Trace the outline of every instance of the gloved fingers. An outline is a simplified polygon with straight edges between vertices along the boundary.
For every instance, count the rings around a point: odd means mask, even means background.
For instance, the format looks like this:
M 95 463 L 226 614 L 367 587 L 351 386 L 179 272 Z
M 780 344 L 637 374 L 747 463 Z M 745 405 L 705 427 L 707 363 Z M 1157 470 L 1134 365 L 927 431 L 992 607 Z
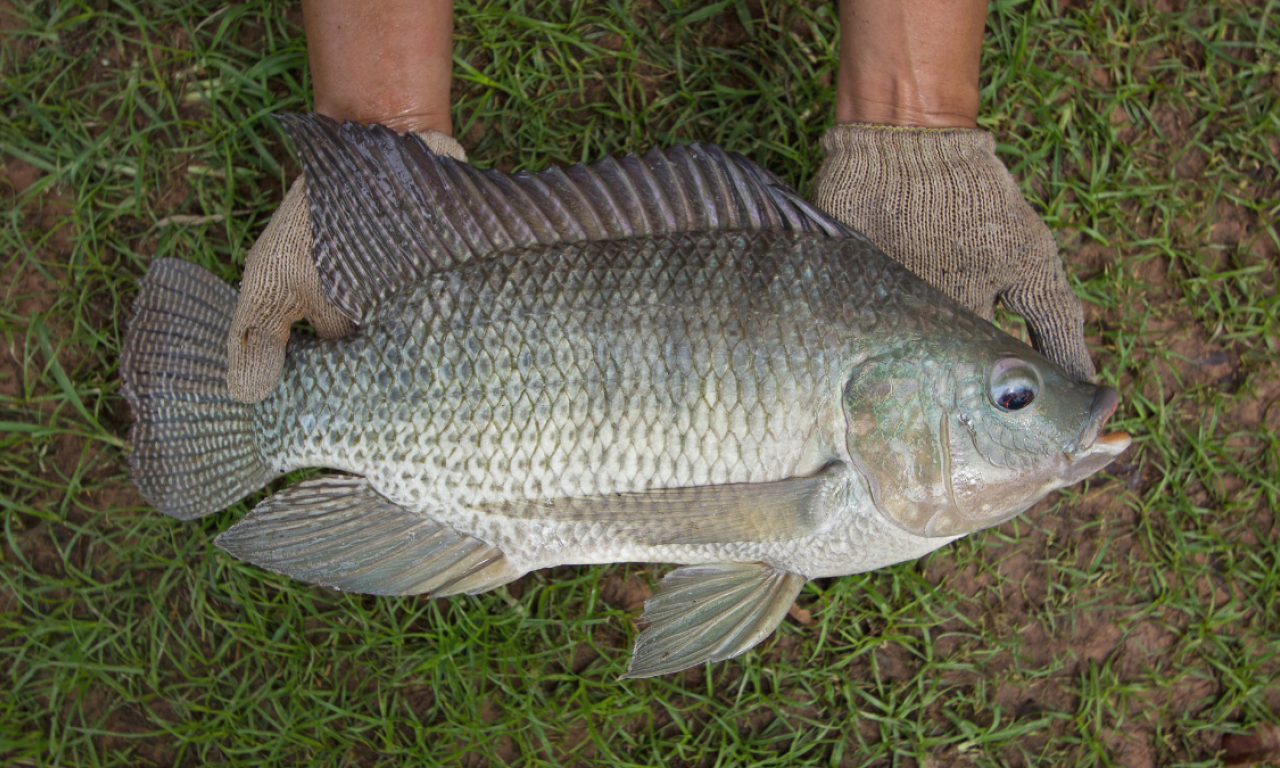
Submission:
M 355 330 L 355 324 L 324 298 L 319 275 L 308 253 L 294 254 L 259 247 L 275 243 L 261 241 L 251 251 L 228 338 L 228 384 L 232 397 L 241 402 L 259 402 L 267 396 L 281 376 L 291 324 L 304 318 L 310 321 L 321 338 L 336 338 L 348 335 Z
M 271 392 L 282 373 L 291 322 L 284 313 L 262 313 L 260 304 L 252 302 L 246 303 L 242 293 L 228 338 L 228 366 L 227 381 L 231 396 L 239 402 L 252 403 L 261 401 Z M 243 312 L 240 307 L 248 307 Z
M 232 397 L 241 402 L 259 402 L 267 396 L 281 377 L 292 322 L 307 318 L 322 339 L 347 336 L 355 330 L 355 324 L 328 301 L 313 257 L 310 218 L 304 178 L 300 176 L 289 190 L 268 225 L 250 251 L 228 340 L 228 384 Z M 460 144 L 450 136 L 432 131 L 417 133 L 432 152 L 466 162 L 466 154 Z
M 986 151 L 995 181 L 994 187 L 1002 190 L 998 206 L 1002 214 L 995 229 L 1006 233 L 1001 256 L 1007 271 L 1000 291 L 1006 306 L 1026 319 L 1033 347 L 1062 367 L 1074 378 L 1091 382 L 1096 373 L 1083 339 L 1083 307 L 1068 283 L 1054 237 L 1040 217 L 1027 201 L 1002 162 L 995 156 L 993 143 Z
M 1026 319 L 1033 346 L 1077 380 L 1090 381 L 1095 379 L 1096 371 L 1084 341 L 1083 307 L 1069 285 L 1060 260 L 1056 258 L 1035 261 L 1033 271 L 1025 275 L 1002 297 L 1006 307 Z
M 996 291 L 1009 274 L 1003 261 L 1010 238 L 1018 235 L 1007 224 L 1006 191 L 998 174 L 1005 169 L 993 155 L 993 139 L 986 131 L 961 129 L 930 129 L 856 124 L 833 126 L 820 140 L 825 157 L 814 184 L 810 199 L 817 207 L 867 236 L 889 256 L 984 319 L 992 319 Z
M 308 286 L 302 297 L 302 302 L 305 308 L 303 315 L 313 326 L 318 337 L 327 339 L 344 337 L 356 331 L 356 324 L 338 310 L 324 295 L 319 280 L 319 275 L 312 263 L 311 270 L 315 275 L 315 286 Z
M 232 397 L 241 402 L 258 402 L 266 397 L 280 377 L 291 324 L 315 310 L 315 297 L 307 294 L 319 291 L 319 273 L 308 280 L 307 270 L 317 273 L 310 256 L 311 236 L 304 181 L 300 177 L 290 189 L 266 228 L 250 251 L 228 338 L 228 384 Z M 325 331 L 341 331 L 328 314 L 323 314 Z M 307 291 L 308 281 L 315 288 Z
M 430 150 L 437 155 L 451 158 L 460 162 L 468 162 L 465 150 L 458 141 L 451 136 L 437 131 L 421 131 L 414 134 L 421 138 Z
M 983 318 L 992 319 L 995 296 L 1002 295 L 1006 305 L 1027 320 L 1035 346 L 1077 378 L 1091 379 L 1095 371 L 1083 342 L 1083 311 L 1066 280 L 1053 236 L 1023 196 L 1012 176 L 996 155 L 994 139 L 987 131 L 859 125 L 835 125 L 822 138 L 825 161 L 814 184 L 813 203 L 839 220 L 863 232 L 894 259 Z

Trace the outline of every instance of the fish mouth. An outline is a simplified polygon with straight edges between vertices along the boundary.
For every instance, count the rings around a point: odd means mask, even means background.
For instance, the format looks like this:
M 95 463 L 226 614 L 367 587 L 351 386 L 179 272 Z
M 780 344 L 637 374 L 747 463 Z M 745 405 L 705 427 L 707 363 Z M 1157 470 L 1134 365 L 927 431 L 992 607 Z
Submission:
M 1070 460 L 1074 462 L 1090 457 L 1099 456 L 1116 457 L 1131 445 L 1131 436 L 1125 432 L 1102 433 L 1102 427 L 1116 409 L 1119 401 L 1119 394 L 1113 387 L 1099 386 L 1096 390 L 1087 421 L 1081 432 L 1064 451 Z

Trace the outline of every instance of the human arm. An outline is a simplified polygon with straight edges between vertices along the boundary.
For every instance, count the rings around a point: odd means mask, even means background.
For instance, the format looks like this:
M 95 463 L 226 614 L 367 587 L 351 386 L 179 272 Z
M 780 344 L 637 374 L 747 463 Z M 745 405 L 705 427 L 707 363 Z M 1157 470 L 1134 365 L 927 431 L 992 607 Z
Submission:
M 992 135 L 975 127 L 979 103 L 979 63 L 987 0 L 840 0 L 841 42 L 835 125 L 821 140 L 826 159 L 813 187 L 813 202 L 841 221 L 863 232 L 895 259 L 978 314 L 990 320 L 997 298 L 1027 320 L 1034 345 L 1078 379 L 1091 379 L 1095 371 L 1083 341 L 1083 311 L 1066 278 L 1053 236 L 1028 204 L 997 155 Z

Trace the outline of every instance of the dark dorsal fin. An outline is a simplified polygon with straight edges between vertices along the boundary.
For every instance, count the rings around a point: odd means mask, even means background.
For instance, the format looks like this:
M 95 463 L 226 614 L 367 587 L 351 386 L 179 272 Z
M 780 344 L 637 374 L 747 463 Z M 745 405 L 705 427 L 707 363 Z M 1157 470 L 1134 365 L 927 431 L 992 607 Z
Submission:
M 572 242 L 652 236 L 688 232 L 771 229 L 820 233 L 836 237 L 861 237 L 814 208 L 777 177 L 744 157 L 705 143 L 680 146 L 565 169 L 553 167 L 537 173 L 501 174 L 433 154 L 417 136 L 400 136 L 386 127 L 337 122 L 321 115 L 279 115 L 295 144 L 306 178 L 316 259 L 329 299 L 357 322 L 389 295 L 430 272 L 516 248 Z

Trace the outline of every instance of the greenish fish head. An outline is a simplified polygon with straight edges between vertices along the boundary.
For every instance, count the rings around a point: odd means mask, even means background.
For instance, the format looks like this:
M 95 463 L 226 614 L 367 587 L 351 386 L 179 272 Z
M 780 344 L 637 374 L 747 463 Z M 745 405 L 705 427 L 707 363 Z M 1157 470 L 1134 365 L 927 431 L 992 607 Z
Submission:
M 1002 335 L 971 344 L 922 343 L 866 360 L 853 368 L 844 388 L 846 439 L 851 458 L 868 482 L 876 506 L 889 519 L 912 534 L 929 537 L 957 536 L 999 524 L 1017 515 L 1053 490 L 1074 484 L 1103 468 L 1131 444 L 1128 433 L 1104 433 L 1102 428 L 1119 403 L 1116 389 L 1073 380 L 1057 365 L 1011 337 Z

